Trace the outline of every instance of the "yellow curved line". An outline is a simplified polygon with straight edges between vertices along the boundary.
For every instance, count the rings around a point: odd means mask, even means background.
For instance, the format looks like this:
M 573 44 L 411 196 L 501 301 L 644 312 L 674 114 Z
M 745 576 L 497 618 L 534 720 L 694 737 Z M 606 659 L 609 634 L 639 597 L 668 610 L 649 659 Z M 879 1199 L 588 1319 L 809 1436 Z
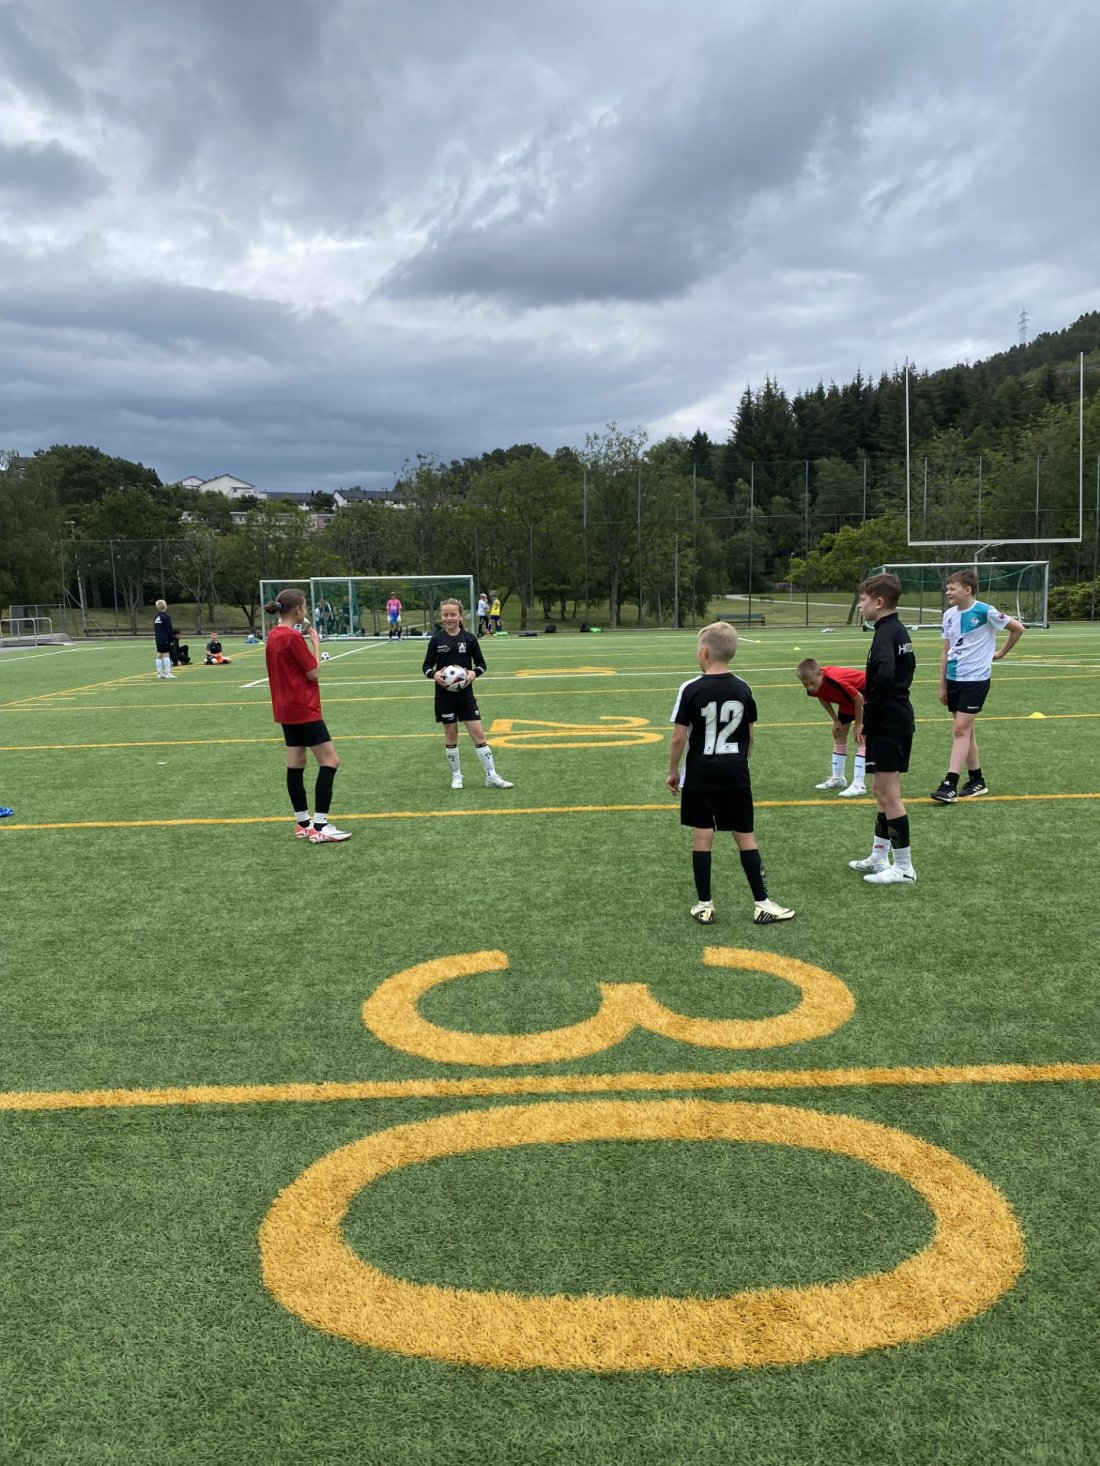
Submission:
M 827 1359 L 932 1337 L 988 1309 L 1016 1280 L 1024 1268 L 1024 1242 L 1012 1209 L 993 1185 L 953 1155 L 910 1134 L 867 1120 L 772 1104 L 694 1100 L 557 1102 L 470 1111 L 384 1130 L 322 1157 L 280 1193 L 261 1225 L 259 1237 L 264 1284 L 284 1307 L 318 1330 L 389 1352 L 489 1368 L 618 1371 L 756 1367 Z M 411 1283 L 388 1275 L 353 1252 L 341 1236 L 341 1224 L 354 1197 L 382 1175 L 435 1158 L 511 1147 L 618 1141 L 748 1142 L 844 1154 L 907 1182 L 929 1206 L 937 1223 L 930 1244 L 892 1269 L 836 1283 L 748 1290 L 722 1297 L 532 1295 Z

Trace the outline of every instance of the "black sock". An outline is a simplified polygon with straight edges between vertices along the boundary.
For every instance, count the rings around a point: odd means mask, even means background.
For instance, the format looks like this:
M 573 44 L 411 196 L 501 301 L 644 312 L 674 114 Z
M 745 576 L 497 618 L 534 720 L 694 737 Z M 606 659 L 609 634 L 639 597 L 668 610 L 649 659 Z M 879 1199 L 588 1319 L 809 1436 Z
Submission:
M 711 901 L 711 881 L 712 851 L 692 851 L 693 876 L 699 901 Z
M 331 802 L 334 781 L 336 774 L 336 768 L 329 766 L 321 766 L 318 771 L 315 789 L 315 801 L 314 805 L 315 817 L 315 824 L 323 824 L 327 822 L 327 817 Z
M 287 787 L 293 810 L 297 813 L 307 808 L 307 796 L 303 769 L 288 768 L 286 774 Z
M 971 783 L 980 783 L 984 782 L 980 766 L 977 768 L 968 770 L 968 776 Z
M 889 840 L 889 831 L 887 817 L 883 812 L 876 813 L 875 834 L 876 839 Z
M 739 851 L 741 864 L 751 889 L 755 901 L 764 901 L 767 897 L 767 891 L 761 855 L 758 850 Z
M 910 845 L 910 832 L 909 819 L 906 814 L 890 822 L 889 831 L 890 842 L 893 848 L 907 849 Z
M 948 772 L 944 778 L 943 783 L 953 788 L 957 786 L 959 778 L 957 773 Z

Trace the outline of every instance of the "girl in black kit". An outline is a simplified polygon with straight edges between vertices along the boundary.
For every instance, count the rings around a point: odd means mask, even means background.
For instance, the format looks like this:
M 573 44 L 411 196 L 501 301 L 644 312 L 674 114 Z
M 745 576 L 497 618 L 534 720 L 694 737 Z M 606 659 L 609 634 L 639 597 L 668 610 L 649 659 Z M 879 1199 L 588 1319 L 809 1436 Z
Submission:
M 441 603 L 440 612 L 442 627 L 431 638 L 424 658 L 422 670 L 435 684 L 435 720 L 443 725 L 446 758 L 450 768 L 452 789 L 461 789 L 463 785 L 458 747 L 458 722 L 463 721 L 475 745 L 477 756 L 484 770 L 486 787 L 506 789 L 514 786 L 497 774 L 491 750 L 486 740 L 472 683 L 487 670 L 477 637 L 462 625 L 460 602 L 449 598 Z M 453 666 L 463 667 L 468 674 L 465 683 L 457 689 L 450 689 L 443 677 L 443 669 Z

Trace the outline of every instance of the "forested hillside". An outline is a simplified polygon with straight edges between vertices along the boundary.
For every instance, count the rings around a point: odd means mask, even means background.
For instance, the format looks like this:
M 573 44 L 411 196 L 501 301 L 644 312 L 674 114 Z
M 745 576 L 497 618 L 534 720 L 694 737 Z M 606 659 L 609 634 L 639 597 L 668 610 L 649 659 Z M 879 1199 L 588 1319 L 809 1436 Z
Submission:
M 526 443 L 447 463 L 420 454 L 395 485 L 398 504 L 364 503 L 338 510 L 317 528 L 311 516 L 276 503 L 252 501 L 235 523 L 224 497 L 163 483 L 155 470 L 89 446 L 57 445 L 0 459 L 0 605 L 58 602 L 63 571 L 70 596 L 78 570 L 91 604 L 120 597 L 130 617 L 156 593 L 201 604 L 210 593 L 254 616 L 259 579 L 334 574 L 423 574 L 461 569 L 520 602 L 522 615 L 560 613 L 582 598 L 609 602 L 614 625 L 625 601 L 666 622 L 674 605 L 700 607 L 721 590 L 764 590 L 781 581 L 849 589 L 868 565 L 896 558 L 946 559 L 966 541 L 1021 542 L 1008 558 L 1030 559 L 1034 540 L 1075 540 L 1040 552 L 1053 562 L 1055 581 L 1094 580 L 1100 413 L 1100 312 L 1092 312 L 1065 329 L 981 361 L 931 373 L 909 368 L 908 520 L 904 367 L 788 396 L 777 379 L 748 385 L 732 408 L 728 439 L 718 443 L 703 433 L 650 443 L 644 430 L 608 429 L 552 453 Z M 1079 522 L 1079 356 L 1084 352 L 1084 518 Z M 909 539 L 930 541 L 928 550 L 909 551 Z

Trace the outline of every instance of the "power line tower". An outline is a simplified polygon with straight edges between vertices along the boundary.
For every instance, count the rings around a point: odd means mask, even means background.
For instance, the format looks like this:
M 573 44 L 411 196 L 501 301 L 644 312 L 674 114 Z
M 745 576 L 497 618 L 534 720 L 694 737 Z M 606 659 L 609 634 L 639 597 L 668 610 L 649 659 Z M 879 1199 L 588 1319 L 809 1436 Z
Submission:
M 1019 344 L 1025 347 L 1028 345 L 1028 337 L 1029 317 L 1026 307 L 1021 310 L 1018 321 Z

